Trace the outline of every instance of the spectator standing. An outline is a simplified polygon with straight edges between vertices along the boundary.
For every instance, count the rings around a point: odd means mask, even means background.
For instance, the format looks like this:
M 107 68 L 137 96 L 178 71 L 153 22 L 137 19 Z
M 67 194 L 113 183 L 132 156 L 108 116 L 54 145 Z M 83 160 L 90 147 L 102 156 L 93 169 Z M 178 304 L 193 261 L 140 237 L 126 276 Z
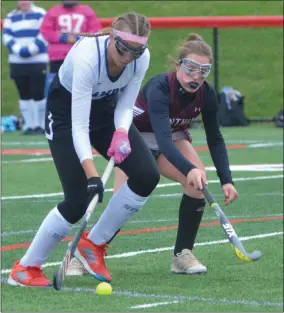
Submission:
M 17 7 L 6 15 L 3 25 L 3 44 L 9 49 L 9 56 L 10 76 L 14 81 L 20 96 L 19 105 L 20 112 L 24 120 L 23 134 L 28 135 L 40 134 L 44 133 L 45 108 L 46 102 L 44 95 L 44 90 L 48 60 L 47 47 L 47 43 L 40 33 L 40 27 L 43 19 L 46 13 L 44 9 L 33 4 L 33 1 L 23 1 L 17 1 Z
M 83 5 L 79 4 L 79 1 L 70 0 L 54 6 L 48 11 L 43 21 L 41 28 L 41 32 L 43 36 L 49 44 L 48 51 L 50 62 L 50 68 L 46 83 L 46 93 L 51 81 L 58 71 L 71 47 L 80 37 L 75 34 L 82 32 L 95 33 L 101 29 L 101 25 L 99 20 L 96 15 L 95 11 L 87 5 Z

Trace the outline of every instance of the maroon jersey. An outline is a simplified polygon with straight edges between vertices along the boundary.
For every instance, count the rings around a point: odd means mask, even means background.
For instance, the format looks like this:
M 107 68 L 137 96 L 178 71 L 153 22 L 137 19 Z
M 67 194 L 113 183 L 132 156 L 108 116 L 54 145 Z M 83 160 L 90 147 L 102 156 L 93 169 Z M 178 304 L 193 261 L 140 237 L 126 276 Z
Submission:
M 134 109 L 134 123 L 140 132 L 154 132 L 160 152 L 182 173 L 186 176 L 191 169 L 195 167 L 191 162 L 185 158 L 172 142 L 172 132 L 181 130 L 187 132 L 191 121 L 201 114 L 208 145 L 217 173 L 220 178 L 221 184 L 231 183 L 232 180 L 227 153 L 223 137 L 220 130 L 217 114 L 218 108 L 218 103 L 217 96 L 213 88 L 207 81 L 194 93 L 189 93 L 184 90 L 177 80 L 175 71 L 170 73 L 162 73 L 152 78 L 147 82 L 138 95 Z
M 177 80 L 175 71 L 168 73 L 159 75 L 156 80 L 151 79 L 140 92 L 137 98 L 134 110 L 134 122 L 137 128 L 142 132 L 153 132 L 150 119 L 147 97 L 147 92 L 151 84 L 159 84 L 160 89 L 163 90 L 161 101 L 162 102 L 168 101 L 168 115 L 172 131 L 188 129 L 190 122 L 200 114 L 204 106 L 205 92 L 205 87 L 203 84 L 195 94 L 186 93 Z

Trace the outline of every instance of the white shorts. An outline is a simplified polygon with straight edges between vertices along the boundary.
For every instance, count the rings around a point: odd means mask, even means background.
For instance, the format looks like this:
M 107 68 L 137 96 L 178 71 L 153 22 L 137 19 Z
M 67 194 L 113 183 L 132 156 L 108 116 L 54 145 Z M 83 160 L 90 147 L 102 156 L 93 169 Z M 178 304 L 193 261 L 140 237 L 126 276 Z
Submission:
M 159 149 L 154 133 L 146 132 L 142 132 L 140 133 L 150 150 L 157 152 L 159 151 Z M 179 140 L 184 139 L 189 140 L 189 138 L 184 131 L 177 131 L 172 133 L 172 138 L 173 142 Z

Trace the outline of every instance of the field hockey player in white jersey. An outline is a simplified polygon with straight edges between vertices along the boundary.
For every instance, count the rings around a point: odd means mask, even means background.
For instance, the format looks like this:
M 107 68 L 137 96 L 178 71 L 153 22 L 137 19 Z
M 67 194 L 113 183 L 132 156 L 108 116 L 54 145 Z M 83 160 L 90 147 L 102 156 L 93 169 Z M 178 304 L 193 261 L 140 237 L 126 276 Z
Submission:
M 64 193 L 64 200 L 51 210 L 42 223 L 34 239 L 24 256 L 14 263 L 8 282 L 12 285 L 40 287 L 50 286 L 51 282 L 45 276 L 41 267 L 48 256 L 83 216 L 91 199 L 98 193 L 100 203 L 103 199 L 104 187 L 93 161 L 92 147 L 96 149 L 104 158 L 108 159 L 113 156 L 117 166 L 123 170 L 129 178 L 111 199 L 97 222 L 88 234 L 84 233 L 75 252 L 75 257 L 81 261 L 88 272 L 97 279 L 108 282 L 112 279 L 104 261 L 107 243 L 119 228 L 123 226 L 131 217 L 141 209 L 158 183 L 160 176 L 155 160 L 136 128 L 132 123 L 134 106 L 141 84 L 149 65 L 150 54 L 147 48 L 147 43 L 150 32 L 150 25 L 146 17 L 135 13 L 126 13 L 114 20 L 110 31 L 84 37 L 73 46 L 52 82 L 48 94 L 46 118 L 46 135 Z

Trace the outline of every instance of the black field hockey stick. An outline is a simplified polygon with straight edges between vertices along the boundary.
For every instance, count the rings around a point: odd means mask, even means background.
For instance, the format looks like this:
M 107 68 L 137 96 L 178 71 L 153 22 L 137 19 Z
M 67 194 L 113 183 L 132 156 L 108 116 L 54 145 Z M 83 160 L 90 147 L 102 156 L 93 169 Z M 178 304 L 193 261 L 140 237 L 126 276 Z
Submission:
M 96 194 L 88 206 L 88 207 L 76 232 L 67 250 L 64 258 L 58 270 L 54 273 L 53 282 L 53 287 L 58 291 L 62 288 L 67 270 L 71 260 L 73 257 L 79 241 L 87 225 L 88 221 L 92 214 L 98 202 L 98 195 Z M 104 186 L 108 180 L 114 166 L 113 156 L 109 161 L 102 177 L 102 181 Z
M 250 262 L 257 261 L 261 256 L 261 252 L 259 251 L 254 251 L 251 253 L 246 252 L 246 251 L 236 233 L 233 227 L 226 216 L 225 215 L 221 208 L 209 192 L 206 186 L 203 185 L 203 193 L 209 204 L 214 211 L 217 216 L 222 227 L 228 239 L 232 246 L 235 253 L 239 260 L 246 262 Z

